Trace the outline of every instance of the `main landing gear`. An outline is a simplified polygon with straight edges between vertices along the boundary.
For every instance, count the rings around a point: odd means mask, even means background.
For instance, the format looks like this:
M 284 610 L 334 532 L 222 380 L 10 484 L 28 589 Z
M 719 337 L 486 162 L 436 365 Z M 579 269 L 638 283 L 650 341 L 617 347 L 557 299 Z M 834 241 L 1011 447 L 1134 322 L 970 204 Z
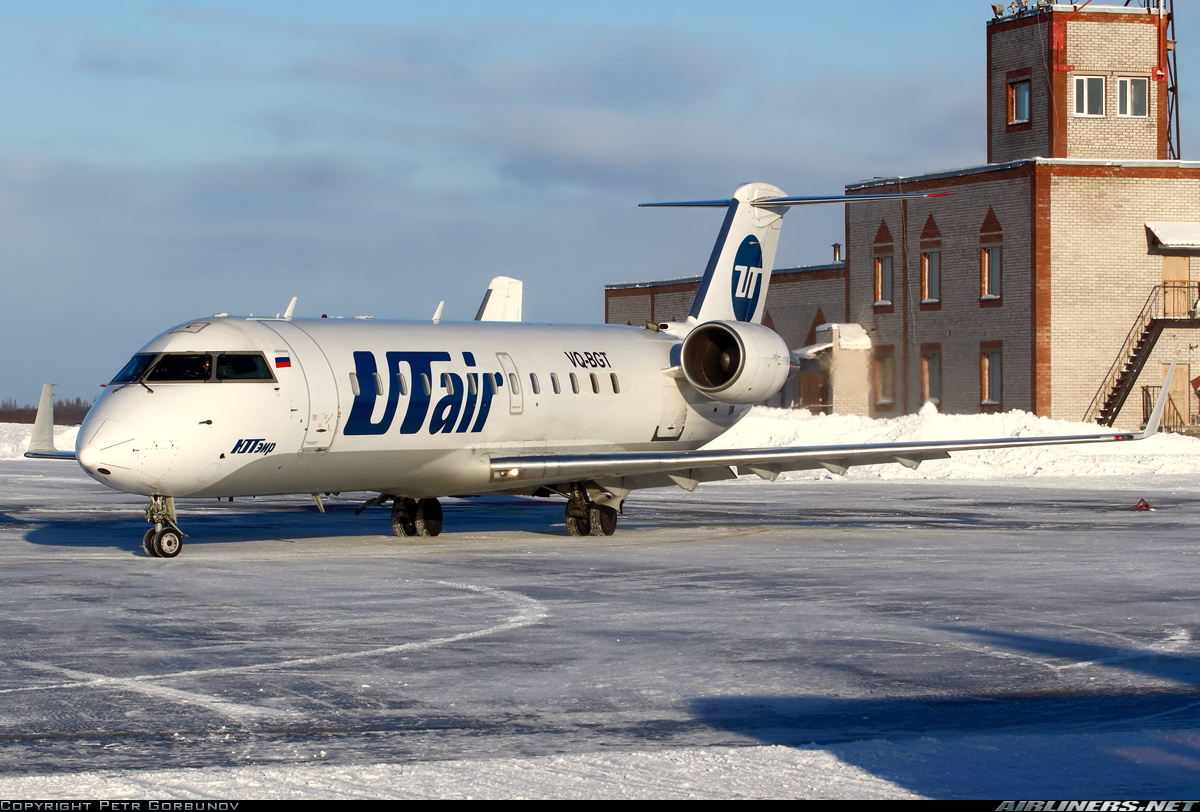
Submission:
M 143 536 L 143 548 L 150 557 L 172 558 L 178 555 L 182 547 L 183 532 L 179 530 L 173 497 L 152 495 L 150 504 L 145 509 L 146 521 L 154 525 Z
M 392 517 L 392 525 L 394 536 L 413 536 L 418 535 L 428 537 L 438 536 L 441 532 L 443 523 L 443 513 L 439 500 L 432 498 L 417 500 L 406 497 L 397 497 L 393 500 Z
M 565 523 L 570 536 L 611 536 L 615 532 L 618 515 L 615 509 L 606 505 L 599 505 L 589 499 L 586 489 L 580 483 L 574 483 L 569 494 L 565 514 Z

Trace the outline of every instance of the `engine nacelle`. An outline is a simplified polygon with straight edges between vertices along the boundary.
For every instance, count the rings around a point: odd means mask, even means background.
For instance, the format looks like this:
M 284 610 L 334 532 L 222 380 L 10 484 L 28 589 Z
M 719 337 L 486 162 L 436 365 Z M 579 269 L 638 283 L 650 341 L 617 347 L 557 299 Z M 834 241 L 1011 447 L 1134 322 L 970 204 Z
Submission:
M 689 383 L 709 398 L 722 402 L 744 404 L 761 402 L 779 392 L 790 376 L 791 354 L 782 338 L 771 329 L 756 323 L 725 321 L 713 321 L 697 326 L 684 340 L 681 352 L 681 366 Z

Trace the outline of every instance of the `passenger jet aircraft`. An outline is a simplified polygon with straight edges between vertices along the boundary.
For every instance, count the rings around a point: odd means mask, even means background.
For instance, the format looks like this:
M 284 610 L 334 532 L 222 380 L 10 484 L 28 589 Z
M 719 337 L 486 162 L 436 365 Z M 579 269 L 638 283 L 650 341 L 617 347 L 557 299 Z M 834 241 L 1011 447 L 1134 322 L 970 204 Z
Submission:
M 566 528 L 571 535 L 612 534 L 625 499 L 636 489 L 675 485 L 691 491 L 701 482 L 752 474 L 773 481 L 781 471 L 820 468 L 843 474 L 851 465 L 898 463 L 915 469 L 921 461 L 949 457 L 949 452 L 1002 447 L 1137 440 L 1155 432 L 1166 400 L 1161 396 L 1144 432 L 1081 436 L 711 451 L 697 450 L 735 424 L 751 406 L 776 394 L 796 369 L 796 360 L 778 334 L 761 324 L 783 214 L 793 205 L 934 196 L 917 194 L 791 198 L 770 184 L 742 184 L 731 199 L 645 205 L 721 207 L 727 212 L 686 321 L 641 327 L 520 324 L 520 282 L 495 279 L 474 323 L 423 322 L 390 322 L 362 319 L 292 319 L 295 299 L 281 318 L 232 318 L 222 314 L 178 325 L 145 344 L 107 386 L 79 429 L 74 453 L 54 450 L 51 388 L 45 387 L 27 457 L 75 459 L 91 477 L 115 489 L 150 496 L 144 547 L 149 556 L 175 557 L 183 545 L 175 498 L 308 493 L 322 506 L 320 494 L 361 491 L 376 494 L 359 509 L 390 503 L 394 534 L 436 536 L 443 526 L 439 496 L 497 493 L 566 497 Z

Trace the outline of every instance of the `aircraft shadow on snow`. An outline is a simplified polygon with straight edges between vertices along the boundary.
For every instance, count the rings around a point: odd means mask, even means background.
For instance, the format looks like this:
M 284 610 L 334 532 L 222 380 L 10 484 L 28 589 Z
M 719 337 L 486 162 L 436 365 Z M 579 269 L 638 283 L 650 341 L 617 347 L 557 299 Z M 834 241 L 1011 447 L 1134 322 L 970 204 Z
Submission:
M 1093 664 L 1178 683 L 1170 689 L 1099 693 L 1065 691 L 857 700 L 846 700 L 815 696 L 750 696 L 698 698 L 691 703 L 696 719 L 714 728 L 753 738 L 766 744 L 799 747 L 823 746 L 844 761 L 925 796 L 950 797 L 957 791 L 969 797 L 1064 797 L 1060 790 L 1074 788 L 1073 798 L 1100 777 L 1137 775 L 1136 784 L 1117 797 L 1174 797 L 1147 793 L 1156 789 L 1183 791 L 1200 781 L 1200 740 L 1186 732 L 1200 727 L 1200 658 L 1190 654 L 1119 648 L 1074 641 L 956 627 L 939 627 L 946 631 L 968 635 L 989 645 L 1063 660 L 1065 664 Z M 914 758 L 879 742 L 921 739 L 925 736 L 940 740 L 943 757 Z M 1153 729 L 1153 743 L 1116 748 L 1111 737 L 1085 735 L 1140 732 Z M 988 739 L 986 744 L 955 742 L 958 737 L 1039 737 L 1046 739 Z M 1058 738 L 1064 734 L 1084 734 L 1069 740 Z M 988 766 L 980 769 L 980 750 Z M 959 750 L 968 746 L 977 751 L 969 754 Z M 1045 795 L 1057 785 L 1059 795 Z
M 966 513 L 959 509 L 945 510 L 913 499 L 909 508 L 833 508 L 816 504 L 776 505 L 768 512 L 756 512 L 741 505 L 705 501 L 681 512 L 675 507 L 663 513 L 651 502 L 631 502 L 626 510 L 622 532 L 687 527 L 702 531 L 713 528 L 771 527 L 820 528 L 940 527 L 945 528 L 991 525 L 992 521 L 985 511 Z M 262 540 L 391 536 L 390 507 L 372 507 L 355 516 L 358 503 L 327 500 L 324 515 L 312 503 L 274 503 L 244 498 L 232 503 L 209 500 L 180 503 L 181 512 L 187 516 L 188 544 L 220 543 Z M 141 553 L 140 537 L 150 527 L 141 517 L 141 505 L 121 503 L 109 509 L 84 508 L 69 518 L 42 518 L 35 509 L 0 515 L 0 524 L 31 526 L 25 540 L 38 545 L 65 547 L 115 547 Z M 563 500 L 498 495 L 444 501 L 444 536 L 502 532 L 567 538 L 563 522 Z

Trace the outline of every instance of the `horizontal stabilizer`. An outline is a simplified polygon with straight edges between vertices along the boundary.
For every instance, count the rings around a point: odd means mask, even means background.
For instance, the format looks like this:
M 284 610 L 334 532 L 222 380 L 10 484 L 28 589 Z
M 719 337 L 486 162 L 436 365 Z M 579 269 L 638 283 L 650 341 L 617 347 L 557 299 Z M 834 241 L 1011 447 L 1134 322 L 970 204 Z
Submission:
M 46 383 L 43 387 L 28 449 L 24 456 L 33 459 L 77 459 L 74 452 L 56 450 L 54 444 L 53 384 Z

